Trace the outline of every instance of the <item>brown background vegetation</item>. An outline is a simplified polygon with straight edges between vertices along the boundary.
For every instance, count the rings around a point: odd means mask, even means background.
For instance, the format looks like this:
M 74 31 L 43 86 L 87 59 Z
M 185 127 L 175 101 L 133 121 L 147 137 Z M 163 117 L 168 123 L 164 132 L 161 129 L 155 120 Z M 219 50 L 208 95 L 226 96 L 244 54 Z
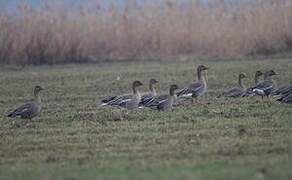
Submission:
M 75 8 L 44 5 L 34 8 L 22 4 L 18 8 L 19 12 L 15 15 L 4 13 L 0 14 L 0 63 L 13 64 L 34 64 L 79 63 L 94 62 L 110 60 L 133 60 L 166 59 L 183 55 L 201 57 L 239 57 L 253 55 L 268 55 L 290 51 L 292 47 L 292 3 L 288 0 L 257 0 L 250 4 L 239 6 L 234 6 L 224 1 L 219 1 L 208 7 L 200 5 L 194 1 L 188 6 L 182 6 L 175 1 L 164 0 L 162 4 L 152 3 L 147 3 L 139 5 L 133 1 L 126 1 L 126 5 L 122 7 L 113 6 L 101 7 L 97 2 L 94 8 Z

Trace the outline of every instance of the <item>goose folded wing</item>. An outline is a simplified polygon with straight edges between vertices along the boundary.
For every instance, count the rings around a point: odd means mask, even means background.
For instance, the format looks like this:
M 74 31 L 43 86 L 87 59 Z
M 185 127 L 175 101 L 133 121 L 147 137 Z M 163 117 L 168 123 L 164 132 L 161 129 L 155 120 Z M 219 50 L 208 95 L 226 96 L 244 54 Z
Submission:
M 273 82 L 269 81 L 264 81 L 259 83 L 251 89 L 254 90 L 252 91 L 257 90 L 265 91 L 273 88 Z
M 145 105 L 152 101 L 154 98 L 154 96 L 150 93 L 148 94 L 144 94 L 141 98 L 140 106 L 141 105 Z
M 111 101 L 117 97 L 118 96 L 108 96 L 104 97 L 101 101 L 103 103 L 107 103 Z
M 243 90 L 239 88 L 233 88 L 223 94 L 227 97 L 239 97 L 243 95 L 244 95 L 244 90 Z
M 34 107 L 34 103 L 32 102 L 28 102 L 30 103 L 27 103 L 21 106 L 8 115 L 8 116 L 15 117 L 19 116 L 24 117 L 26 117 L 32 113 Z
M 156 96 L 156 97 L 152 99 L 153 100 L 146 105 L 149 107 L 155 107 L 162 103 L 166 101 L 168 97 L 169 96 L 165 94 L 165 95 Z
M 123 96 L 118 96 L 108 103 L 110 105 L 121 105 L 128 102 L 133 100 L 133 95 L 121 95 Z
M 290 94 L 286 96 L 282 101 L 282 102 L 292 104 L 292 94 Z
M 177 96 L 180 97 L 192 97 L 193 94 L 197 92 L 202 90 L 204 88 L 202 83 L 198 82 L 196 83 L 194 83 L 190 85 L 189 86 L 182 89 L 177 92 Z

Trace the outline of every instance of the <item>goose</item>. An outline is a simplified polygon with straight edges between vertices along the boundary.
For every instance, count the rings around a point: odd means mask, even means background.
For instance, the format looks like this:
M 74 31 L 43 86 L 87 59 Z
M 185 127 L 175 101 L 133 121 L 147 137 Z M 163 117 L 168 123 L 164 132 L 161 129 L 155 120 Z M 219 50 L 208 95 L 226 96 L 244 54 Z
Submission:
M 175 92 L 176 89 L 178 89 L 178 86 L 174 84 L 169 87 L 169 94 L 164 94 L 154 97 L 151 102 L 148 102 L 147 107 L 150 107 L 151 109 L 163 111 L 170 110 L 172 109 L 175 102 L 176 97 Z
M 255 72 L 254 79 L 255 84 L 254 85 L 258 84 L 260 82 L 260 78 L 263 74 L 262 71 L 259 70 Z M 244 97 L 254 96 L 256 94 L 252 93 L 252 89 L 253 87 L 254 86 L 250 87 L 246 90 L 246 95 L 245 93 Z
M 262 97 L 262 100 L 264 96 L 265 96 L 269 98 L 269 96 L 273 90 L 274 86 L 274 83 L 272 79 L 272 76 L 277 75 L 274 70 L 270 70 L 266 72 L 265 72 L 264 76 L 264 80 L 259 82 L 254 86 L 251 88 L 251 92 Z
M 7 115 L 9 117 L 13 118 L 18 117 L 22 119 L 27 119 L 31 120 L 40 113 L 42 108 L 41 106 L 41 102 L 40 91 L 45 90 L 40 86 L 35 86 L 34 91 L 34 100 L 26 103 L 16 109 L 12 112 Z
M 147 104 L 149 102 L 157 95 L 154 85 L 159 82 L 155 79 L 150 79 L 149 84 L 149 88 L 150 92 L 148 93 L 143 94 L 141 98 L 141 103 L 140 101 L 139 106 L 143 106 Z
M 225 92 L 221 95 L 217 97 L 225 96 L 223 97 L 230 97 L 234 98 L 243 97 L 246 93 L 246 91 L 243 85 L 243 82 L 242 82 L 245 77 L 246 79 L 246 74 L 244 73 L 240 73 L 238 76 L 238 85 L 240 86 L 232 88 Z
M 138 86 L 139 87 L 143 85 L 140 81 L 134 81 L 132 84 L 132 86 L 133 94 L 120 95 L 115 97 L 111 100 L 108 102 L 102 104 L 102 106 L 108 105 L 111 106 L 116 106 L 127 109 L 133 109 L 137 108 L 141 100 L 141 96 L 138 90 Z
M 204 76 L 203 74 L 202 76 L 202 72 L 208 69 L 210 69 L 209 68 L 203 65 L 199 65 L 201 66 L 198 66 L 197 71 L 198 81 L 193 83 L 186 87 L 178 91 L 176 95 L 177 95 L 178 98 L 191 98 L 192 102 L 193 104 L 194 102 L 194 98 L 197 102 L 197 98 L 203 95 L 204 95 L 207 90 L 207 85 L 206 80 Z

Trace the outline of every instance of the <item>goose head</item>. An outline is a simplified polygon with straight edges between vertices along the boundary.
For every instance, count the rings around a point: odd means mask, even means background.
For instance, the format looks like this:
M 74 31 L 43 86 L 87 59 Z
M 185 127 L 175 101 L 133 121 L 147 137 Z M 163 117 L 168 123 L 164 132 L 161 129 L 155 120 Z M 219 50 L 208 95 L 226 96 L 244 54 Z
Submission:
M 258 70 L 257 72 L 256 70 L 255 77 L 259 77 L 263 75 L 262 71 Z
M 244 73 L 240 73 L 239 75 L 239 79 L 243 79 L 247 77 L 248 76 Z
M 152 78 L 151 80 L 150 78 L 149 84 L 152 85 L 159 83 L 158 82 L 156 79 Z
M 144 84 L 140 81 L 136 80 L 137 81 L 134 81 L 132 85 L 133 87 L 134 88 L 142 86 Z
M 203 65 L 199 65 L 197 69 L 198 72 L 204 71 L 209 69 L 209 68 Z
M 170 95 L 174 95 L 174 91 L 178 89 L 179 88 L 176 84 L 172 84 L 174 85 L 171 85 L 169 89 Z

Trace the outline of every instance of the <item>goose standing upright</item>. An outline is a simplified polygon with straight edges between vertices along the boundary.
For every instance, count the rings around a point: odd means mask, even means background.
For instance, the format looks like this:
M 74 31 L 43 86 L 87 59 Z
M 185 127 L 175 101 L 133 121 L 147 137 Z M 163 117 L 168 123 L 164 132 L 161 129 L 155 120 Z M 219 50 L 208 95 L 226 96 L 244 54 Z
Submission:
M 242 82 L 245 77 L 246 79 L 246 74 L 244 73 L 240 73 L 238 77 L 238 85 L 240 86 L 232 88 L 229 90 L 223 93 L 222 95 L 218 96 L 219 97 L 223 96 L 226 97 L 230 97 L 234 98 L 243 97 L 246 93 L 246 91 L 243 85 L 243 82 Z
M 159 82 L 155 79 L 150 79 L 149 84 L 149 88 L 150 92 L 148 93 L 143 94 L 141 98 L 141 103 L 140 101 L 139 106 L 143 106 L 150 102 L 157 94 L 154 86 L 154 85 Z
M 121 107 L 127 109 L 132 109 L 137 108 L 141 100 L 141 96 L 138 90 L 138 86 L 139 87 L 143 85 L 140 81 L 134 81 L 132 84 L 132 88 L 133 94 L 120 95 L 113 98 L 113 99 L 106 103 L 103 103 L 102 106 L 106 105 L 115 106 Z
M 256 94 L 257 95 L 261 96 L 263 100 L 263 98 L 265 95 L 268 99 L 274 87 L 274 83 L 272 79 L 272 76 L 277 75 L 274 70 L 270 70 L 266 72 L 265 72 L 264 76 L 264 80 L 259 82 L 254 86 L 251 88 L 251 92 Z
M 209 68 L 203 65 L 199 65 L 201 66 L 198 66 L 197 71 L 198 81 L 193 83 L 177 92 L 177 94 L 176 94 L 178 98 L 191 98 L 192 102 L 193 104 L 195 99 L 197 103 L 197 98 L 203 95 L 204 95 L 207 90 L 207 85 L 206 80 L 203 74 L 202 75 L 203 71 L 208 70 Z
M 9 117 L 13 118 L 18 117 L 22 119 L 29 119 L 31 120 L 40 113 L 42 108 L 41 106 L 41 102 L 40 91 L 41 91 L 44 89 L 40 86 L 35 86 L 34 91 L 34 100 L 26 103 L 23 105 L 19 107 L 15 110 L 9 114 L 8 113 L 8 117 Z
M 169 94 L 164 94 L 154 97 L 154 99 L 146 105 L 148 106 L 146 107 L 150 107 L 152 109 L 159 110 L 163 111 L 170 110 L 172 109 L 175 102 L 176 97 L 175 92 L 176 89 L 178 89 L 178 86 L 174 84 L 170 86 L 169 90 Z

